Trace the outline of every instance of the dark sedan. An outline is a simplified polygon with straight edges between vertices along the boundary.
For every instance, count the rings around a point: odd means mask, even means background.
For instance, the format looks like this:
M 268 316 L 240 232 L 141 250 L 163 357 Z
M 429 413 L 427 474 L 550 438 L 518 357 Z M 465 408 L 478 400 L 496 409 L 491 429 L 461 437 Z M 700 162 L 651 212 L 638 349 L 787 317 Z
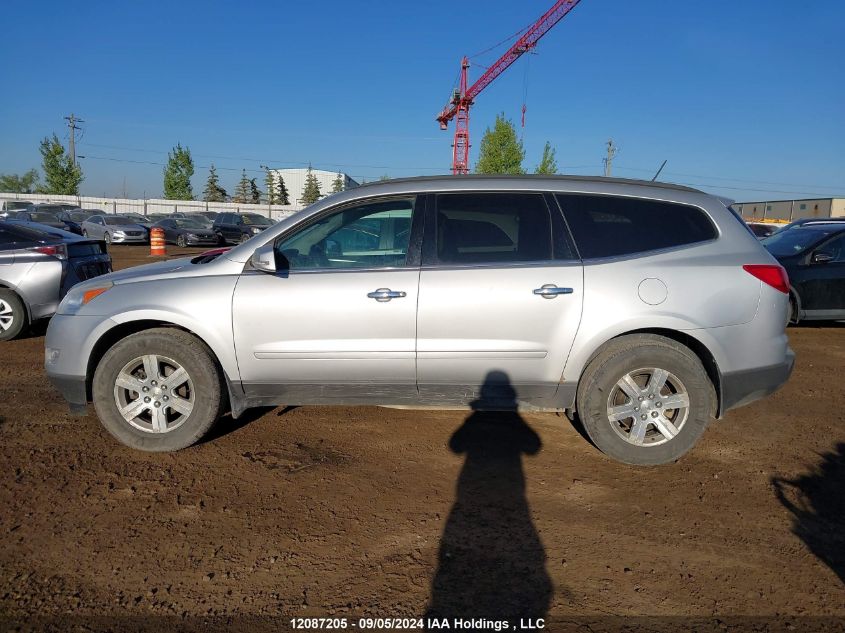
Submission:
M 812 222 L 777 232 L 761 242 L 787 271 L 790 283 L 790 295 L 789 322 L 796 323 L 802 320 L 824 320 L 845 319 L 845 222 Z
M 80 224 L 69 219 L 64 219 L 62 215 L 63 211 L 51 211 L 39 210 L 37 206 L 34 210 L 17 212 L 14 219 L 19 222 L 36 223 L 71 232 L 78 235 L 82 235 L 82 229 Z
M 158 222 L 152 226 L 164 229 L 165 242 L 170 243 L 174 243 L 181 247 L 201 245 L 216 245 L 219 241 L 218 235 L 207 227 L 206 223 L 194 218 L 168 218 Z

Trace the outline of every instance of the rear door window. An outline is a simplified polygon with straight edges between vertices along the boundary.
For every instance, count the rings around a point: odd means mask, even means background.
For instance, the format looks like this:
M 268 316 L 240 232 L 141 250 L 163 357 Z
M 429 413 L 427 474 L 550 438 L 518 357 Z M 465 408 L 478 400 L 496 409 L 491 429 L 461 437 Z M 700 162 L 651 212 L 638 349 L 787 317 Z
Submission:
M 688 205 L 645 199 L 595 195 L 557 194 L 557 199 L 565 215 L 581 257 L 586 259 L 621 256 L 688 245 L 708 241 L 717 238 L 717 231 L 708 215 L 699 208 Z
M 552 260 L 553 256 L 551 215 L 542 194 L 500 193 L 462 193 L 458 194 L 441 194 L 436 196 L 436 259 L 438 264 L 505 264 Z

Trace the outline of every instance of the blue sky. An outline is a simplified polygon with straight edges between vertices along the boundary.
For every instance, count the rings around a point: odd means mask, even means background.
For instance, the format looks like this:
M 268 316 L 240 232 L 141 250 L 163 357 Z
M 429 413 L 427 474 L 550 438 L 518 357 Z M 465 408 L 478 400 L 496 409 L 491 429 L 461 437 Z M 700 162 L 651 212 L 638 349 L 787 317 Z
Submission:
M 5 87 L 0 106 L 0 173 L 20 172 L 39 166 L 38 141 L 54 131 L 66 140 L 63 116 L 73 112 L 87 121 L 79 147 L 86 176 L 81 192 L 90 195 L 119 195 L 125 186 L 130 197 L 160 196 L 166 152 L 178 141 L 192 150 L 197 168 L 193 187 L 200 192 L 212 161 L 230 191 L 244 167 L 257 177 L 261 163 L 276 167 L 306 165 L 347 172 L 357 179 L 439 173 L 449 170 L 451 132 L 440 132 L 434 118 L 449 96 L 461 57 L 487 48 L 537 19 L 554 0 L 309 2 L 182 0 L 174 2 L 51 1 L 13 2 L 3 10 L 6 26 L 0 42 L 0 71 Z M 611 136 L 620 147 L 613 175 L 650 178 L 664 159 L 669 159 L 661 179 L 690 184 L 740 200 L 845 195 L 845 3 L 840 0 L 748 0 L 676 1 L 584 0 L 542 40 L 535 55 L 525 56 L 482 93 L 471 113 L 472 165 L 484 130 L 501 111 L 519 124 L 524 89 L 527 85 L 526 167 L 536 166 L 546 139 L 554 145 L 562 173 L 600 174 L 605 141 Z M 475 60 L 489 65 L 504 48 Z M 471 80 L 484 71 L 478 65 L 471 69 Z

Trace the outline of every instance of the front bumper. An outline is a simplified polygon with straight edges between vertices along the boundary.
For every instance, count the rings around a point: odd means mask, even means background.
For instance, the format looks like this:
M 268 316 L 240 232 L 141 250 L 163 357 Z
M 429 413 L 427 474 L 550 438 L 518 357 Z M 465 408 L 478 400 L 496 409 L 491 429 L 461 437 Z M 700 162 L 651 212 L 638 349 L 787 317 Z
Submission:
M 53 386 L 58 390 L 68 403 L 72 415 L 85 415 L 87 411 L 87 394 L 86 381 L 85 377 L 51 374 L 48 372 L 48 378 Z
M 148 236 L 144 235 L 138 236 L 132 236 L 124 235 L 120 236 L 116 235 L 112 235 L 112 243 L 132 243 L 143 244 L 148 242 L 149 240 Z
M 781 363 L 766 367 L 721 374 L 721 412 L 723 413 L 731 409 L 746 405 L 772 393 L 782 386 L 789 378 L 794 368 L 795 356 L 793 351 L 787 347 L 786 359 Z
M 190 245 L 217 245 L 219 241 L 218 237 L 216 236 L 190 236 L 186 237 L 186 243 Z

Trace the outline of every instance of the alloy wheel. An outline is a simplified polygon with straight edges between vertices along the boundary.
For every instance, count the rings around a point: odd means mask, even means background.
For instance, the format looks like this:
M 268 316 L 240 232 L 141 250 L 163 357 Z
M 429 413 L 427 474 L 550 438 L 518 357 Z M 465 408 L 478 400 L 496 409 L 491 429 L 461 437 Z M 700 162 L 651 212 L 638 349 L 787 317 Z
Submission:
M 6 331 L 10 329 L 14 322 L 14 312 L 12 306 L 4 300 L 0 299 L 0 331 Z
M 181 426 L 190 416 L 195 404 L 195 394 L 192 380 L 188 373 L 179 363 L 168 357 L 150 354 L 134 358 L 122 368 L 115 380 L 114 393 L 115 403 L 120 414 L 127 423 L 139 430 L 150 433 L 167 433 Z
M 608 420 L 615 432 L 626 441 L 637 446 L 656 446 L 669 441 L 677 435 L 684 425 L 689 415 L 690 399 L 688 391 L 678 377 L 661 368 L 642 368 L 626 373 L 612 388 L 607 401 L 607 414 Z

